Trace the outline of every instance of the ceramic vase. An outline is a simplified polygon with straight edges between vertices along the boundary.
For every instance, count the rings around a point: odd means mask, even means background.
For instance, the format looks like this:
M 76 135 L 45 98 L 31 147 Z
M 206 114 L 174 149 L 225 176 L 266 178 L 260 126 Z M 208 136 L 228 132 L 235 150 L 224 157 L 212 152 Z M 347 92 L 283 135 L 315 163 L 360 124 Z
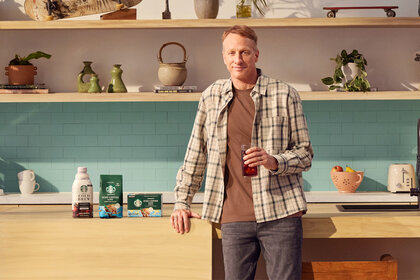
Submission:
M 87 75 L 91 76 L 94 74 L 96 74 L 91 67 L 92 62 L 88 61 L 83 61 L 84 65 L 84 67 L 80 73 L 79 73 L 77 78 L 78 92 L 83 93 L 87 93 L 90 87 L 90 82 L 84 82 L 84 77 Z
M 92 74 L 91 78 L 90 79 L 90 86 L 88 90 L 89 93 L 101 93 L 101 88 L 100 88 L 98 76 L 96 74 Z
M 195 12 L 198 18 L 201 19 L 215 19 L 217 16 L 219 8 L 219 0 L 194 0 L 194 4 Z
M 122 75 L 123 71 L 120 64 L 115 64 L 112 69 L 111 72 L 111 80 L 108 86 L 107 92 L 110 93 L 126 93 L 127 91 L 122 79 Z

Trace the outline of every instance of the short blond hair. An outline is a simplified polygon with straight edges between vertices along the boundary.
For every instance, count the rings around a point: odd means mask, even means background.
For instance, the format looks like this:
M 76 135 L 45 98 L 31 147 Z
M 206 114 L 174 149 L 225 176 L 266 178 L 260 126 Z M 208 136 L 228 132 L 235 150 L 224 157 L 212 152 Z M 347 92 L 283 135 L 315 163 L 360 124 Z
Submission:
M 248 38 L 255 42 L 255 48 L 257 45 L 257 36 L 254 30 L 251 28 L 245 25 L 235 25 L 229 28 L 230 29 L 225 30 L 222 36 L 222 42 L 224 41 L 226 37 L 230 34 L 237 34 L 246 38 Z

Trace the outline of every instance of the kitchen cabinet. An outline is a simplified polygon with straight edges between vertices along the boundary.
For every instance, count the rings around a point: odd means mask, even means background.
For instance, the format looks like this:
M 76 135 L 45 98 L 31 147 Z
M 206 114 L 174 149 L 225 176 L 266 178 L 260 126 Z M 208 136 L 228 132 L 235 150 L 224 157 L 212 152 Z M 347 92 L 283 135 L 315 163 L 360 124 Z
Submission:
M 261 19 L 189 19 L 167 20 L 109 20 L 105 21 L 87 20 L 66 20 L 46 22 L 26 21 L 0 21 L 0 30 L 78 30 L 121 29 L 204 29 L 225 28 L 237 24 L 244 24 L 256 28 L 374 28 L 420 28 L 420 18 L 412 17 L 400 18 L 283 18 Z M 26 95 L 22 96 L 4 94 L 0 95 L 0 102 L 148 102 L 171 101 L 175 102 L 182 101 L 198 101 L 201 93 L 169 94 L 155 94 L 151 92 L 120 94 L 96 94 L 60 93 L 41 95 Z M 312 92 L 300 92 L 302 100 L 420 100 L 420 93 L 416 91 L 383 91 L 364 93 L 330 92 L 325 91 L 316 91 Z

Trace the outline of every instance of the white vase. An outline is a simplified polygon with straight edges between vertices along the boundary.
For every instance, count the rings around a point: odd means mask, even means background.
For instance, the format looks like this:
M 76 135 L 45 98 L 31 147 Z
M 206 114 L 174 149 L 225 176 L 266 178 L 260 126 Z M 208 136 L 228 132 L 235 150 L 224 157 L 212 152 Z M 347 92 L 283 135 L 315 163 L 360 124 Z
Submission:
M 344 75 L 344 81 L 347 82 L 353 80 L 359 73 L 359 69 L 356 64 L 357 63 L 348 63 L 347 65 L 343 66 L 342 67 L 342 71 Z
M 195 12 L 198 18 L 201 19 L 213 19 L 217 17 L 219 6 L 219 0 L 194 0 L 194 4 Z

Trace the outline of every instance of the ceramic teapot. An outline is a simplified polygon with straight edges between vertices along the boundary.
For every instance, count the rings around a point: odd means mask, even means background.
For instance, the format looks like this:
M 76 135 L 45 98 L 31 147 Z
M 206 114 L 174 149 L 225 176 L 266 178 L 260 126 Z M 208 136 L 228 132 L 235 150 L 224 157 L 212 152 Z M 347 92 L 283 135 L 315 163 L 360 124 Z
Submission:
M 166 86 L 182 86 L 185 81 L 187 77 L 186 60 L 187 62 L 186 50 L 183 45 L 177 42 L 169 42 L 162 45 L 159 51 L 158 60 L 159 60 L 159 64 L 158 77 L 161 83 Z M 162 59 L 162 50 L 169 45 L 176 45 L 180 46 L 183 50 L 184 56 L 183 62 L 175 63 L 164 63 Z

